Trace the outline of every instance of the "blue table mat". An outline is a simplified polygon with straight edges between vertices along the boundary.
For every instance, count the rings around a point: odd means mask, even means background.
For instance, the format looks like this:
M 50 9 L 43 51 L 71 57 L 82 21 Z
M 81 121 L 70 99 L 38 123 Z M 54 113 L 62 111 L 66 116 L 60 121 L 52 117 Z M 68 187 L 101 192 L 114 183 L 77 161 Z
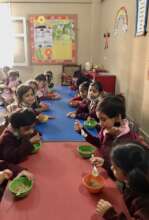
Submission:
M 56 91 L 62 96 L 62 99 L 58 100 L 53 100 L 43 101 L 49 105 L 50 110 L 44 112 L 44 114 L 49 115 L 55 116 L 55 119 L 49 119 L 49 121 L 45 123 L 41 123 L 36 126 L 37 130 L 42 133 L 42 137 L 43 141 L 84 141 L 84 139 L 81 135 L 74 131 L 74 123 L 75 119 L 67 118 L 66 114 L 71 111 L 75 111 L 75 108 L 73 108 L 68 105 L 68 101 L 73 97 L 75 96 L 75 92 L 71 90 L 66 86 L 58 86 L 60 87 L 56 87 Z M 97 134 L 96 130 L 94 129 L 89 131 L 96 136 Z M 81 123 L 83 123 L 82 119 L 81 121 L 80 119 Z

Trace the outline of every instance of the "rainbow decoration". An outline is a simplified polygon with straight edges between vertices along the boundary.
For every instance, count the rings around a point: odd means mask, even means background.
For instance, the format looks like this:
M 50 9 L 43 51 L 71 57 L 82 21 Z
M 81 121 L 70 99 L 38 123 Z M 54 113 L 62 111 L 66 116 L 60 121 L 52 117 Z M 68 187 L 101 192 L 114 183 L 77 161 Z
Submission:
M 116 35 L 120 32 L 127 32 L 128 30 L 128 16 L 127 9 L 125 7 L 121 7 L 117 12 L 115 19 L 114 26 L 114 34 Z

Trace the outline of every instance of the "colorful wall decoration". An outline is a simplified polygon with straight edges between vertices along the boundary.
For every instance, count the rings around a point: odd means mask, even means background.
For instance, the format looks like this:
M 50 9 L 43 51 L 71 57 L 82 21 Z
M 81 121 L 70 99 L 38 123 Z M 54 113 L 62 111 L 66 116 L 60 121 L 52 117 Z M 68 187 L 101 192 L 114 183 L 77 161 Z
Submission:
M 127 32 L 128 30 L 128 16 L 127 9 L 125 7 L 121 7 L 117 12 L 115 19 L 114 26 L 114 34 L 116 35 L 121 32 Z
M 76 31 L 77 27 L 77 15 L 35 15 L 29 17 L 30 38 L 31 46 L 31 57 L 32 63 L 37 64 L 59 64 L 76 63 L 77 57 Z

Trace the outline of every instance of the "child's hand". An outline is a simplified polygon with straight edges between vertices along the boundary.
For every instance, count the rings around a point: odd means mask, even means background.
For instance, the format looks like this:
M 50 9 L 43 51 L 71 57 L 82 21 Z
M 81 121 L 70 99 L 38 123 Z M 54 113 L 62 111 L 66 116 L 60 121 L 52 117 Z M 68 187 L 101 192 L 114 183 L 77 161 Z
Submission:
M 0 172 L 0 183 L 2 183 L 6 178 L 8 180 L 12 177 L 13 173 L 11 170 L 7 169 L 6 169 Z
M 115 127 L 113 127 L 109 130 L 107 130 L 107 133 L 113 136 L 115 136 L 119 135 L 121 131 L 120 132 L 119 128 Z
M 29 179 L 33 181 L 34 179 L 34 175 L 30 172 L 26 170 L 22 170 L 17 176 L 17 177 L 24 176 L 25 176 Z
M 89 115 L 87 118 L 87 121 L 90 121 L 92 119 Z
M 92 157 L 90 160 L 92 165 L 96 165 L 94 166 L 99 167 L 103 166 L 104 162 L 104 159 L 101 157 Z
M 68 114 L 67 112 L 67 117 L 74 118 L 76 118 L 76 113 L 74 112 L 69 112 Z
M 76 120 L 74 124 L 74 129 L 75 131 L 80 132 L 83 127 L 79 120 Z
M 112 206 L 110 202 L 109 204 L 109 202 L 102 199 L 100 200 L 99 201 L 97 204 L 96 210 L 98 214 L 100 214 L 102 217 Z
M 45 111 L 49 109 L 49 107 L 46 103 L 42 103 L 40 104 L 42 111 Z
M 30 139 L 30 143 L 35 144 L 35 143 L 39 143 L 41 139 L 40 140 L 40 136 L 38 132 L 37 134 Z

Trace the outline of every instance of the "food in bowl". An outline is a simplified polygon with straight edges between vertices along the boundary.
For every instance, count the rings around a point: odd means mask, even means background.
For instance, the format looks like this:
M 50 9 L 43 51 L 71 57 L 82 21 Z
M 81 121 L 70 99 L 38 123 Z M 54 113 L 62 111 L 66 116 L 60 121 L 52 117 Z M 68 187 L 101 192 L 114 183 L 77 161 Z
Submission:
M 101 192 L 102 188 L 103 190 L 104 184 L 104 179 L 101 175 L 97 176 L 96 177 L 91 174 L 87 174 L 89 175 L 84 176 L 82 180 L 82 182 L 84 186 L 89 192 L 93 193 L 97 193 Z

